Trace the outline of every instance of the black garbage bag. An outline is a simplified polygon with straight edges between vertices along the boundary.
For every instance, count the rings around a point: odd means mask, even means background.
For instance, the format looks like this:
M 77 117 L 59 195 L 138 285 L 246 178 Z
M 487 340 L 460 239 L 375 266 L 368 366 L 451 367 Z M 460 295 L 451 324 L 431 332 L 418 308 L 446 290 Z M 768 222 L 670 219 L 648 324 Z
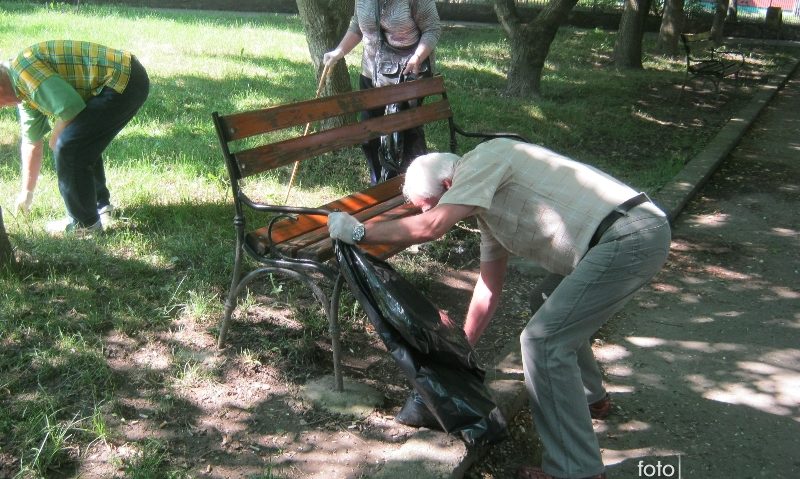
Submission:
M 380 183 L 405 172 L 412 161 L 417 157 L 428 153 L 425 137 L 425 133 L 422 127 L 418 126 L 402 131 L 396 131 L 379 137 L 378 158 L 382 168 Z M 417 107 L 422 103 L 423 99 L 413 99 L 407 101 L 386 105 L 384 112 L 386 116 Z M 401 83 L 431 76 L 430 68 L 426 73 L 401 75 L 397 81 Z
M 337 259 L 345 280 L 362 307 L 393 358 L 440 426 L 448 433 L 459 433 L 467 445 L 484 445 L 498 442 L 508 436 L 506 422 L 483 382 L 486 373 L 478 363 L 475 353 L 461 328 L 440 316 L 439 310 L 389 264 L 364 252 L 358 248 L 337 240 L 334 245 Z

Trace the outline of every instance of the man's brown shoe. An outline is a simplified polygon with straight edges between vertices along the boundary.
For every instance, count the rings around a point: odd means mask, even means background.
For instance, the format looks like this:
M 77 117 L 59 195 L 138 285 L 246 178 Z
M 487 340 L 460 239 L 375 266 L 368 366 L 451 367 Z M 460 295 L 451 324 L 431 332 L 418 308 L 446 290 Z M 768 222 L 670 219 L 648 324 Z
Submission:
M 604 420 L 609 416 L 612 406 L 609 395 L 607 393 L 603 398 L 593 403 L 589 404 L 589 407 L 591 418 L 600 420 Z

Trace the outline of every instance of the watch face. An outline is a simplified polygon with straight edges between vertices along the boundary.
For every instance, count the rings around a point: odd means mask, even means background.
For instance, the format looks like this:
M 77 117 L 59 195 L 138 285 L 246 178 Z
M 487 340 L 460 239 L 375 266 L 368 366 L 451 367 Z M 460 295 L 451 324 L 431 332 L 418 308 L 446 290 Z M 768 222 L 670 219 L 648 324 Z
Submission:
M 365 228 L 363 224 L 359 224 L 354 227 L 352 234 L 352 238 L 355 243 L 359 242 L 364 238 L 365 234 Z

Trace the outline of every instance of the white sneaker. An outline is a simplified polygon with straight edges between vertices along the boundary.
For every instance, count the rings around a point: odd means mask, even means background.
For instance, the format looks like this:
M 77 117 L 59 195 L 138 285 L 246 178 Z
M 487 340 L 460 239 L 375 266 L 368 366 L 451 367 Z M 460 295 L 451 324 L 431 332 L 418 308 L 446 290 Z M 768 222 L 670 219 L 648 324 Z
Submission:
M 72 218 L 64 218 L 62 219 L 48 222 L 45 227 L 46 232 L 53 236 L 61 236 L 70 234 L 82 238 L 90 237 L 94 234 L 103 232 L 103 226 L 100 220 L 90 226 L 84 226 L 77 224 Z
M 100 218 L 100 221 L 103 227 L 107 227 L 112 223 L 113 219 L 113 213 L 115 209 L 113 205 L 109 204 L 98 209 L 98 214 Z

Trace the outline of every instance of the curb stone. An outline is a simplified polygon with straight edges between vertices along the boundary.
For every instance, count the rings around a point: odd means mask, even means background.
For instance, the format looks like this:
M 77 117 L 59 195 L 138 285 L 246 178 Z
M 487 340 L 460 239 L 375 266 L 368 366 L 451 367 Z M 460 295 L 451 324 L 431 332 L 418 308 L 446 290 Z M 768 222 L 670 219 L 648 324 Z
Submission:
M 752 99 L 744 108 L 723 127 L 706 148 L 685 165 L 683 169 L 666 185 L 655 194 L 653 199 L 668 215 L 672 223 L 686 205 L 705 184 L 711 176 L 737 145 L 763 110 L 783 87 L 800 65 L 800 60 L 797 60 L 765 85 L 761 86 Z
M 668 215 L 671 222 L 675 219 L 737 145 L 764 109 L 800 67 L 800 60 L 795 60 L 791 65 L 779 72 L 766 84 L 761 86 L 752 99 L 738 114 L 728 122 L 703 151 L 689 161 L 675 177 L 655 194 L 653 199 Z M 416 479 L 461 479 L 469 468 L 488 452 L 488 448 L 468 448 L 460 439 L 442 432 L 420 429 L 398 450 L 388 458 L 387 465 L 372 477 L 379 479 L 385 479 L 397 477 L 412 477 Z M 527 403 L 518 341 L 514 338 L 493 361 L 494 366 L 487 372 L 486 382 L 498 406 L 508 420 L 516 416 Z M 519 260 L 515 266 L 534 270 L 539 267 Z

